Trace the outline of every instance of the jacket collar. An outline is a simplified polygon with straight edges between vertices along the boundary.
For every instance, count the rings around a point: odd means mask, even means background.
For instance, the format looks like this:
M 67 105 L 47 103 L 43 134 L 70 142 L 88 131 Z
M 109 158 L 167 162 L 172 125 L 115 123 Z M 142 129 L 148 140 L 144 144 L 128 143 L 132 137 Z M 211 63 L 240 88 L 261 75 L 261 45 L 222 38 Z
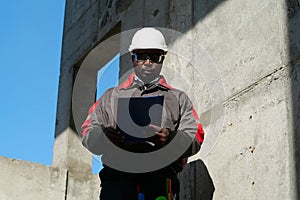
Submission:
M 133 74 L 130 74 L 126 81 L 125 81 L 120 85 L 119 86 L 120 91 L 122 89 L 128 89 L 132 87 L 137 84 L 138 85 L 139 85 L 135 79 L 135 73 L 131 73 Z M 165 79 L 161 74 L 158 80 L 158 84 L 170 90 L 173 90 L 174 88 L 167 84 L 166 80 Z

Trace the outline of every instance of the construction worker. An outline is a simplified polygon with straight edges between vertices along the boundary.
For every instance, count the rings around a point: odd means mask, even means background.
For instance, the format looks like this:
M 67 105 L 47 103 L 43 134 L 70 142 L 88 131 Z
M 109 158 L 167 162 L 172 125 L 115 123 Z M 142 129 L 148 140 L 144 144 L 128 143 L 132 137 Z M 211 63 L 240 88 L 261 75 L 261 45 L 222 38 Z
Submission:
M 101 181 L 101 187 L 100 200 L 134 200 L 143 199 L 147 200 L 164 199 L 179 199 L 179 181 L 177 175 L 183 169 L 184 161 L 188 157 L 198 152 L 205 136 L 201 124 L 198 123 L 198 117 L 188 96 L 183 92 L 168 85 L 164 77 L 160 74 L 166 54 L 168 50 L 164 36 L 159 30 L 151 27 L 146 27 L 137 31 L 133 37 L 129 49 L 134 69 L 134 73 L 130 74 L 127 80 L 118 86 L 107 90 L 99 100 L 90 108 L 88 116 L 82 127 L 82 144 L 91 152 L 98 155 L 102 155 L 103 168 L 99 174 Z M 162 122 L 160 126 L 153 125 L 149 125 L 147 130 L 153 133 L 150 138 L 151 144 L 139 141 L 127 141 L 124 135 L 120 131 L 117 126 L 114 114 L 116 107 L 113 102 L 120 97 L 130 97 L 159 96 L 164 96 Z M 173 161 L 158 169 L 149 170 L 146 172 L 122 170 L 122 162 L 118 165 L 112 166 L 109 164 L 112 160 L 116 160 L 120 159 L 117 155 L 112 153 L 114 148 L 109 148 L 110 144 L 129 152 L 134 152 L 140 155 L 145 155 L 145 160 L 148 159 L 146 153 L 158 150 L 162 151 L 171 144 L 176 137 L 179 142 L 174 149 L 180 153 Z M 180 148 L 181 143 L 189 144 L 188 148 Z M 162 163 L 167 157 L 162 156 L 158 159 Z M 138 167 L 138 163 L 133 163 L 133 167 Z

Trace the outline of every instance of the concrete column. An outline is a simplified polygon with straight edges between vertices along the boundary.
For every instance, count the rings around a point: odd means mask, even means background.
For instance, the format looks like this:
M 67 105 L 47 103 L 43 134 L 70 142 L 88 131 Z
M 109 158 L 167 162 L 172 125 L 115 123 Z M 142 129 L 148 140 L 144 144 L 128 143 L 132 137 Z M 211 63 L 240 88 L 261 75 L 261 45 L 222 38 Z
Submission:
M 91 1 L 88 3 L 85 1 L 78 0 L 73 2 L 68 1 L 65 8 L 66 17 L 65 17 L 63 42 L 59 88 L 57 111 L 56 129 L 55 136 L 53 159 L 53 165 L 63 167 L 71 170 L 91 172 L 91 156 L 82 146 L 78 135 L 78 131 L 74 125 L 72 107 L 72 96 L 73 86 L 76 75 L 76 65 L 80 65 L 83 57 L 95 44 L 95 38 L 97 37 L 98 11 L 99 7 L 97 1 Z M 87 99 L 87 101 L 92 101 L 92 99 Z

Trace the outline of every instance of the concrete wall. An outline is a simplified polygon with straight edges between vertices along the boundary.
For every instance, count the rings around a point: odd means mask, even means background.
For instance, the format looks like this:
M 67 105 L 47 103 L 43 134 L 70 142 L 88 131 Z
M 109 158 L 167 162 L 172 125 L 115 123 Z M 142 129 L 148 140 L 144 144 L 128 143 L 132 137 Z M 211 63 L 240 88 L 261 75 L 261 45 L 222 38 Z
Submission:
M 0 173 L 1 178 L 0 181 L 0 199 L 6 200 L 25 199 L 23 200 L 42 199 L 51 199 L 64 200 L 65 198 L 66 174 L 66 170 L 55 168 L 47 167 L 40 164 L 31 163 L 29 162 L 0 157 L 0 162 L 1 166 Z
M 120 1 L 116 0 L 98 1 L 82 1 L 67 3 L 62 70 L 71 70 L 72 66 L 80 61 L 91 50 L 118 24 L 120 32 L 144 26 L 157 26 L 168 29 L 163 33 L 173 30 L 179 34 L 170 39 L 170 35 L 166 34 L 171 49 L 166 60 L 163 72 L 171 84 L 186 91 L 193 100 L 198 111 L 207 134 L 201 152 L 189 160 L 193 163 L 182 173 L 182 177 L 190 187 L 184 189 L 182 198 L 186 199 L 209 196 L 215 187 L 214 199 L 297 199 L 297 166 L 295 162 L 299 157 L 296 147 L 299 142 L 299 130 L 297 125 L 299 121 L 299 98 L 298 94 L 299 58 L 299 26 L 299 2 L 290 0 L 263 1 L 255 0 L 227 0 L 155 1 Z M 121 58 L 121 75 L 130 69 L 130 60 L 125 53 Z M 197 177 L 202 177 L 203 173 L 207 175 L 202 182 L 212 183 L 211 188 L 198 192 L 204 184 L 197 184 Z M 125 51 L 128 44 L 127 37 L 121 36 L 120 52 Z M 85 111 L 93 103 L 91 90 L 91 98 L 81 104 Z M 203 167 L 201 171 L 198 162 L 200 158 Z M 69 100 L 63 97 L 59 102 Z M 78 124 L 85 120 L 82 116 Z M 198 175 L 194 172 L 202 171 Z
M 207 166 L 215 186 L 215 199 L 298 199 L 297 182 L 293 179 L 298 177 L 299 169 L 295 171 L 296 162 L 299 158 L 299 153 L 297 149 L 299 144 L 299 129 L 295 130 L 299 123 L 299 87 L 294 88 L 300 81 L 295 81 L 295 77 L 299 77 L 299 67 L 294 66 L 289 63 L 299 63 L 299 36 L 294 35 L 299 32 L 299 4 L 282 1 L 240 1 L 233 0 L 222 2 L 203 18 L 195 24 L 193 28 L 188 31 L 194 41 L 204 47 L 215 62 L 223 85 L 224 96 L 222 114 L 212 119 L 210 113 L 211 102 L 199 101 L 198 108 L 203 109 L 202 120 L 210 122 L 206 126 L 208 143 L 204 143 L 202 150 L 197 158 L 201 158 Z M 194 73 L 194 82 L 199 84 L 192 87 L 197 94 L 203 94 L 203 90 L 208 86 L 202 86 L 203 77 L 197 78 Z M 206 8 L 202 1 L 195 1 L 195 16 Z M 195 50 L 194 59 L 199 60 L 199 54 Z M 211 97 L 204 92 L 204 97 L 212 99 Z M 188 64 L 181 72 L 189 68 Z M 291 79 L 291 69 L 294 73 Z M 208 89 L 207 93 L 214 93 Z M 295 104 L 291 104 L 291 97 Z M 212 132 L 213 138 L 209 139 Z M 192 77 L 188 73 L 186 77 Z
M 4 157 L 0 157 L 0 166 L 1 164 L 0 173 L 0 200 L 33 200 L 37 199 L 50 200 L 67 200 L 98 199 L 100 193 L 99 180 L 98 175 L 95 175 L 83 173 L 77 173 L 71 172 L 64 168 L 48 166 L 43 165 L 26 161 L 12 159 Z
M 202 158 L 207 167 L 215 186 L 214 199 L 297 199 L 296 195 L 295 168 L 294 146 L 293 142 L 295 133 L 291 124 L 294 120 L 291 116 L 293 109 L 290 104 L 291 90 L 290 66 L 289 37 L 287 6 L 285 1 L 240 1 L 233 0 L 222 2 L 199 21 L 187 32 L 195 42 L 203 46 L 214 61 L 223 86 L 224 96 L 220 115 L 211 119 L 211 101 L 200 100 L 197 108 L 204 111 L 201 117 L 206 122 L 207 138 L 208 143 L 204 143 L 203 148 L 199 155 L 192 159 Z M 212 99 L 213 92 L 208 87 L 202 84 L 206 77 L 192 76 L 190 72 L 186 77 L 191 77 L 196 84 L 192 87 L 196 94 L 201 94 L 206 99 Z M 197 13 L 210 8 L 203 5 L 203 1 L 195 1 L 195 18 L 198 18 Z M 195 51 L 193 59 L 200 60 L 198 51 Z M 189 70 L 189 64 L 180 71 L 184 72 Z

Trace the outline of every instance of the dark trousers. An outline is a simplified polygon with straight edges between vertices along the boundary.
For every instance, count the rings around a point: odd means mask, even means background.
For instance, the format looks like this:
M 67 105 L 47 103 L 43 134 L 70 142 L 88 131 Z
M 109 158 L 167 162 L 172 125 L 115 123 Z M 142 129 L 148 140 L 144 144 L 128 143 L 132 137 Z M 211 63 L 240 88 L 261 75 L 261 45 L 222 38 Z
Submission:
M 138 180 L 140 181 L 132 180 L 106 180 L 101 182 L 101 187 L 100 200 L 138 200 L 138 190 L 144 194 L 146 200 L 154 200 L 160 196 L 167 196 L 167 188 L 165 179 L 157 180 L 153 180 L 147 179 L 149 180 Z M 172 192 L 174 197 L 176 194 L 176 198 L 173 199 L 179 200 L 179 183 L 172 182 Z

